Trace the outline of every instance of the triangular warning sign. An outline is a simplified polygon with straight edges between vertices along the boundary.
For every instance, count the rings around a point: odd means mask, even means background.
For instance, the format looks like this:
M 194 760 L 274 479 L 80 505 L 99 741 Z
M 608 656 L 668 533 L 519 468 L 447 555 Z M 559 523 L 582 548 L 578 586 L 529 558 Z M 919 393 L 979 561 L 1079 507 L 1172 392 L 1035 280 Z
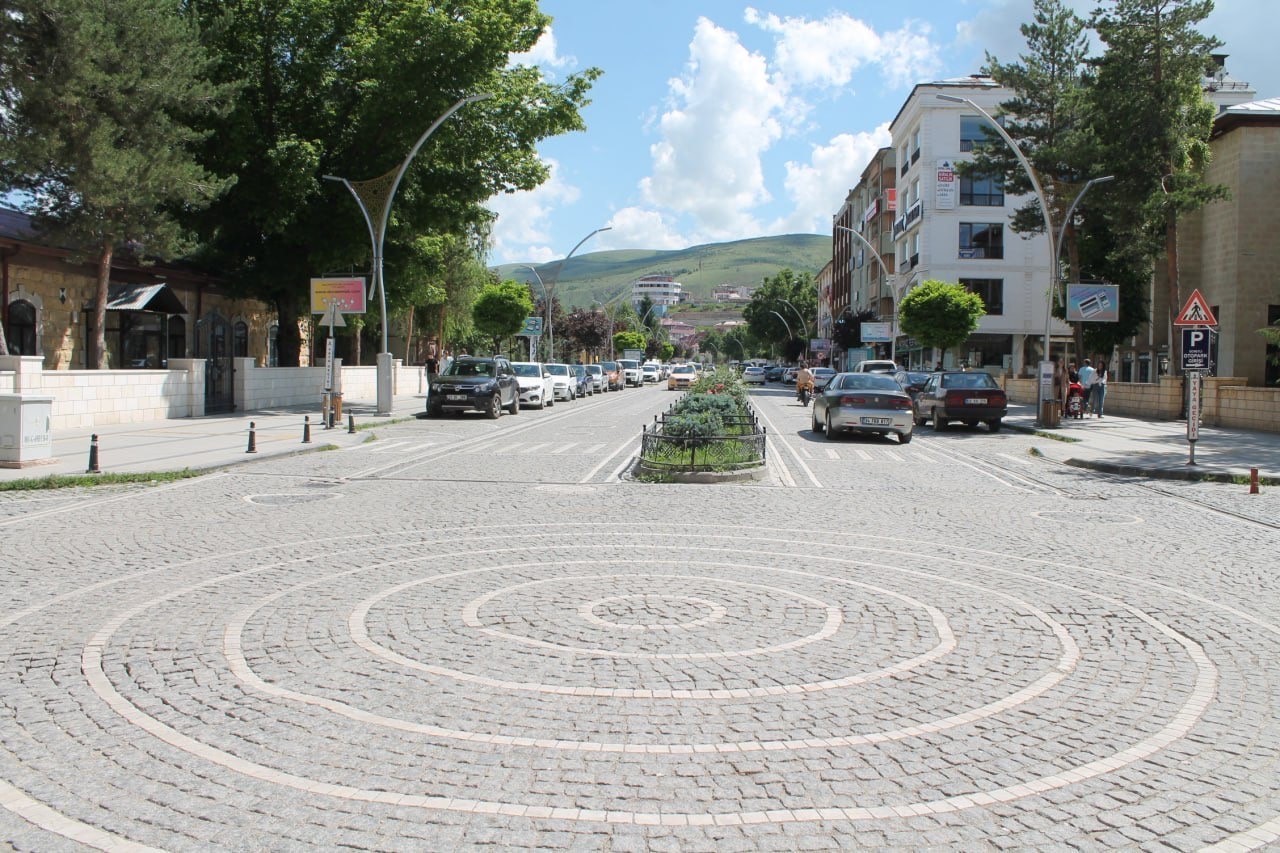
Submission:
M 1206 301 L 1198 289 L 1192 291 L 1192 293 L 1174 322 L 1174 326 L 1218 326 L 1217 321 Z

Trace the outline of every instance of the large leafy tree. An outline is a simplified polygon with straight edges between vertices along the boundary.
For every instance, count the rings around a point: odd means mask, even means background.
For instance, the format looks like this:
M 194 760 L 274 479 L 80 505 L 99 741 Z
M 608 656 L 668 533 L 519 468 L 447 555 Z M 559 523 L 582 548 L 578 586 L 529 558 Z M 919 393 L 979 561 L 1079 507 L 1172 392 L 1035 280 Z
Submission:
M 0 179 L 5 189 L 26 192 L 38 227 L 56 241 L 73 247 L 81 257 L 96 259 L 98 269 L 92 339 L 87 366 L 101 367 L 105 350 L 105 316 L 112 259 L 121 251 L 142 262 L 180 254 L 191 245 L 174 212 L 206 206 L 229 183 L 199 163 L 192 149 L 207 133 L 194 127 L 196 119 L 220 117 L 228 91 L 210 82 L 211 69 L 194 19 L 170 0 L 7 0 L 0 9 Z
M 1101 158 L 1107 173 L 1116 175 L 1116 191 L 1104 194 L 1110 230 L 1115 239 L 1111 260 L 1128 268 L 1133 279 L 1148 279 L 1161 252 L 1165 258 L 1170 324 L 1182 306 L 1178 269 L 1177 218 L 1227 194 L 1224 187 L 1210 185 L 1204 180 L 1214 108 L 1204 96 L 1202 80 L 1212 52 L 1221 43 L 1196 29 L 1213 8 L 1212 0 L 1115 0 L 1094 12 L 1091 22 L 1106 50 L 1096 64 L 1096 81 L 1091 90 L 1092 129 L 1101 145 Z M 1171 364 L 1179 364 L 1177 335 L 1170 340 Z
M 485 286 L 479 293 L 472 307 L 473 322 L 476 330 L 492 339 L 494 353 L 500 352 L 502 340 L 517 334 L 532 311 L 533 307 L 527 288 L 522 284 L 510 280 Z
M 320 180 L 325 174 L 363 181 L 394 172 L 423 132 L 462 97 L 484 91 L 494 98 L 468 105 L 439 127 L 409 167 L 394 199 L 386 236 L 385 273 L 389 306 L 413 304 L 399 292 L 415 285 L 405 269 L 413 262 L 413 242 L 428 234 L 482 237 L 491 217 L 481 204 L 496 193 L 534 188 L 549 176 L 535 149 L 539 140 L 583 127 L 580 111 L 598 71 L 591 68 L 553 84 L 536 68 L 509 65 L 509 55 L 531 49 L 550 21 L 532 0 L 221 0 L 189 0 L 213 34 L 220 79 L 240 81 L 243 94 L 203 154 L 210 167 L 240 175 L 239 184 L 200 220 L 212 256 L 244 292 L 275 303 L 280 316 L 280 363 L 296 364 L 299 346 L 295 320 L 304 309 L 308 277 L 325 271 L 369 267 L 371 254 L 369 233 L 354 201 L 340 185 Z
M 985 313 L 985 307 L 981 297 L 958 284 L 934 280 L 926 280 L 911 289 L 903 299 L 899 311 L 899 323 L 902 331 L 926 346 L 940 349 L 944 357 L 947 350 L 961 345 L 977 329 L 980 319 Z
M 560 327 L 561 333 L 572 351 L 583 351 L 598 358 L 610 341 L 610 331 L 611 325 L 609 319 L 603 312 L 576 308 L 569 313 Z
M 753 292 L 751 300 L 743 309 L 743 316 L 747 323 L 750 336 L 759 341 L 782 344 L 786 357 L 792 361 L 808 350 L 808 342 L 804 336 L 805 329 L 814 329 L 817 307 L 817 287 L 813 276 L 807 272 L 797 273 L 787 267 L 774 276 L 765 278 L 762 285 Z

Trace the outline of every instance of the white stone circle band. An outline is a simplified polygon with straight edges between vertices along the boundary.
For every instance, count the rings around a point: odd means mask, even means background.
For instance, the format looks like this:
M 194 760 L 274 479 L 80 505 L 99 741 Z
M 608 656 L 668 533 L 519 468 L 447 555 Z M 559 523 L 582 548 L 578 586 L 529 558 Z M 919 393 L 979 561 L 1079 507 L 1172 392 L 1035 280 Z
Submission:
M 151 607 L 233 579 L 313 559 L 310 555 L 214 578 L 141 604 L 112 619 L 93 635 L 82 651 L 81 666 L 89 685 L 116 713 L 149 734 L 210 762 L 268 782 L 326 796 L 394 805 L 475 813 L 680 826 L 823 820 L 868 820 L 952 812 L 978 805 L 1006 802 L 1112 772 L 1165 748 L 1190 730 L 1212 701 L 1217 681 L 1216 668 L 1197 644 L 1136 608 L 1094 592 L 991 564 L 996 557 L 1030 566 L 1063 569 L 1084 576 L 1104 577 L 1132 584 L 1134 580 L 1113 572 L 1041 559 L 992 554 L 975 549 L 954 548 L 954 552 L 984 557 L 983 563 L 945 556 L 935 558 L 941 562 L 980 569 L 989 573 L 1032 580 L 1107 602 L 1124 610 L 1182 647 L 1196 668 L 1195 684 L 1179 711 L 1161 729 L 1115 754 L 1026 782 L 989 791 L 892 806 L 856 806 L 709 814 L 670 814 L 597 811 L 375 791 L 322 783 L 250 762 L 182 735 L 139 709 L 118 693 L 102 668 L 102 654 L 119 628 Z M 57 813 L 13 787 L 0 782 L 0 804 L 42 828 L 100 846 L 140 849 L 141 845 Z M 0 617 L 0 626 L 11 626 L 53 606 L 122 583 L 138 580 L 161 571 L 172 571 L 276 549 L 253 549 L 198 558 L 182 564 L 161 566 L 93 584 Z M 1278 637 L 1280 627 L 1226 605 L 1160 583 L 1148 582 L 1143 585 L 1231 616 Z M 351 550 L 364 555 L 381 548 L 374 536 L 362 534 L 276 546 L 287 549 L 324 546 L 327 559 L 343 556 L 333 543 L 373 540 L 376 544 Z M 851 544 L 850 550 L 909 558 L 911 551 Z M 797 545 L 759 535 L 767 531 L 744 529 L 745 538 L 762 543 Z M 889 538 L 849 534 L 848 541 L 887 543 Z M 367 569 L 361 568 L 328 577 L 329 581 Z M 233 632 L 230 625 L 224 637 L 230 649 Z M 818 561 L 829 560 L 824 555 L 802 555 Z M 429 540 L 430 531 L 412 531 Z M 707 540 L 730 537 L 711 533 Z M 518 533 L 497 538 L 519 539 Z M 517 549 L 494 549 L 496 554 Z
M 585 621 L 598 627 L 613 630 L 642 632 L 687 631 L 722 620 L 728 612 L 724 606 L 710 600 L 693 596 L 640 593 L 629 595 L 620 595 L 582 603 L 578 608 L 578 615 Z M 702 608 L 707 615 L 682 622 L 628 623 L 609 620 L 596 615 L 596 611 L 617 604 L 627 603 L 638 599 L 646 604 L 651 601 L 688 603 Z

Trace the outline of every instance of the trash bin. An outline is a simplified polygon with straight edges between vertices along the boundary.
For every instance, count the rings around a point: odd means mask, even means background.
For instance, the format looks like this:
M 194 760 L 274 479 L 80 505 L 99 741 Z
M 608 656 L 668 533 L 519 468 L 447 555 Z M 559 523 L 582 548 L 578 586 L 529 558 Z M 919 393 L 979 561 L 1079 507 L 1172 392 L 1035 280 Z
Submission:
M 1043 428 L 1058 428 L 1061 423 L 1061 412 L 1057 400 L 1042 400 L 1040 404 L 1040 426 Z

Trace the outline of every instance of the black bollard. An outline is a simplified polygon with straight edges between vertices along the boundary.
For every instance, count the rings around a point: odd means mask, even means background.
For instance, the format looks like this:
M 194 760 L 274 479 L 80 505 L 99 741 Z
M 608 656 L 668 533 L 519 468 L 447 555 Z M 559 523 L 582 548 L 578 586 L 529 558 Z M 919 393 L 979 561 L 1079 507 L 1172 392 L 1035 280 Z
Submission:
M 311 426 L 309 422 L 309 415 L 304 416 L 304 426 L 302 444 L 311 443 Z
M 333 429 L 335 425 L 335 410 L 331 402 L 325 413 L 326 424 L 325 429 Z
M 348 428 L 348 434 L 355 434 L 356 432 L 354 417 L 353 413 L 349 413 Z
M 255 423 L 251 421 L 249 427 L 248 445 L 245 453 L 256 453 L 256 436 Z
M 101 473 L 99 461 L 99 441 L 97 433 L 91 436 L 87 473 Z

